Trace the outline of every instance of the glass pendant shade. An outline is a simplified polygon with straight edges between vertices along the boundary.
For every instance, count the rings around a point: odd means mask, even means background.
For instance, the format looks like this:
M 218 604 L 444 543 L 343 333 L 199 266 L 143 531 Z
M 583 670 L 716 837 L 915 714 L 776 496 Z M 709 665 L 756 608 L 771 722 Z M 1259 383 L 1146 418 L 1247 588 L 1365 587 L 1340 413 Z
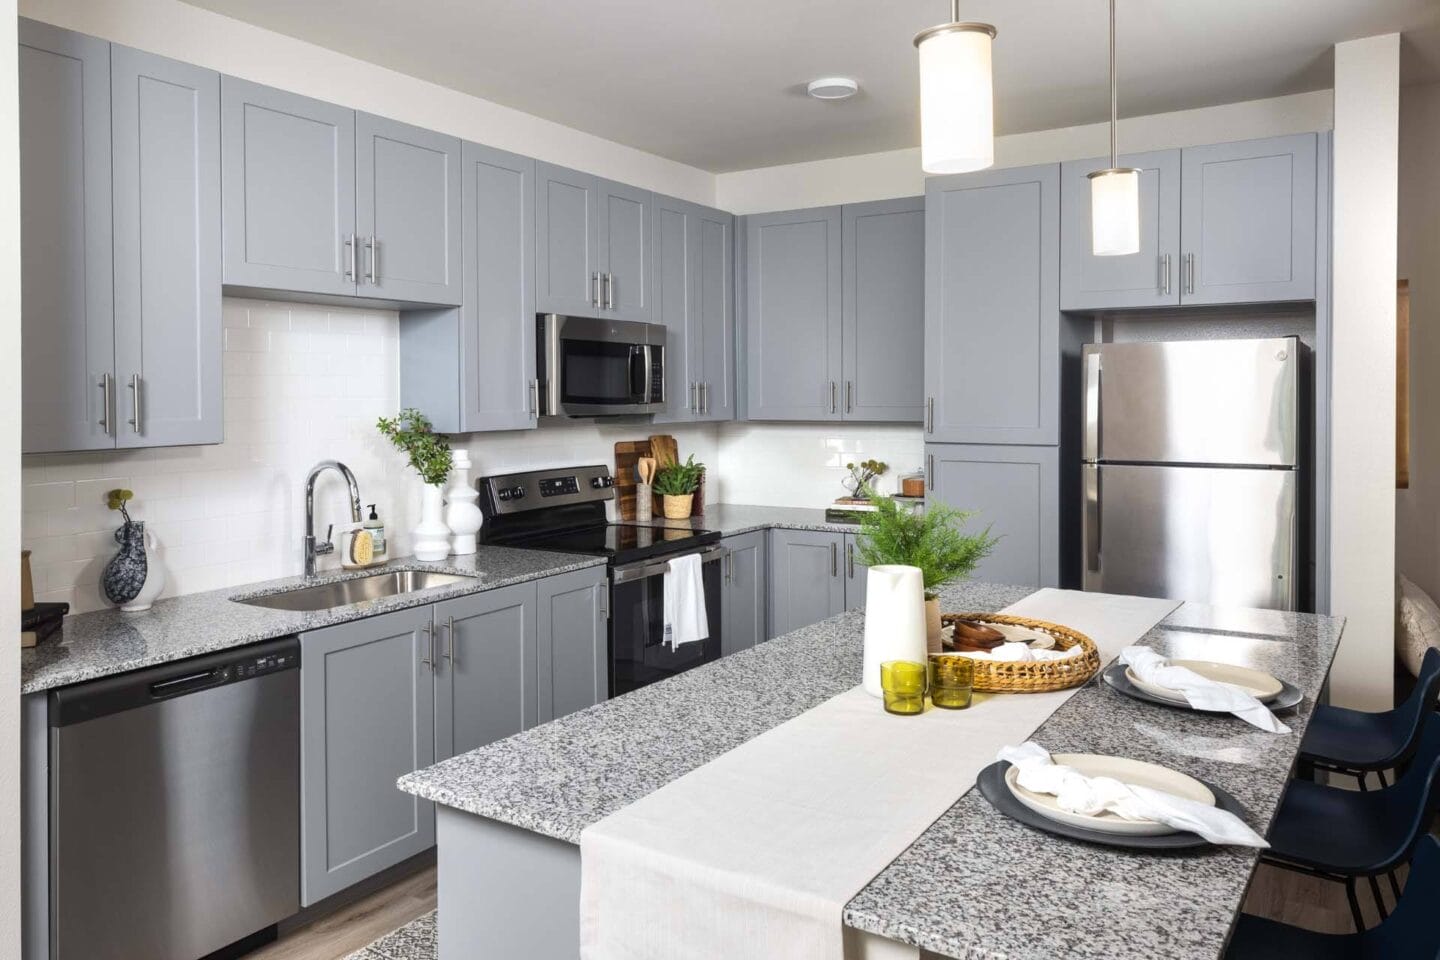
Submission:
M 995 29 L 986 24 L 956 22 L 928 29 L 915 38 L 919 59 L 921 96 L 922 169 L 929 174 L 951 174 L 981 170 L 994 165 L 991 51 Z
M 1092 253 L 1097 256 L 1118 256 L 1138 253 L 1140 249 L 1139 185 L 1140 173 L 1138 169 L 1119 168 L 1098 171 L 1089 175 L 1091 187 Z

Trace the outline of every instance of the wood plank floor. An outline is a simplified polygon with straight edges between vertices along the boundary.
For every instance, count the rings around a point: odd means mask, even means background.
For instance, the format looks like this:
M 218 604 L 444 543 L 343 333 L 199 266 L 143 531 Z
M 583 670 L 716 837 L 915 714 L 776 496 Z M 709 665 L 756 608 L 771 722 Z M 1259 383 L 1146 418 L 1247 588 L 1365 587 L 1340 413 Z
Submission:
M 340 960 L 397 928 L 436 908 L 436 869 L 432 866 L 395 883 L 286 935 L 274 943 L 246 955 L 244 960 Z

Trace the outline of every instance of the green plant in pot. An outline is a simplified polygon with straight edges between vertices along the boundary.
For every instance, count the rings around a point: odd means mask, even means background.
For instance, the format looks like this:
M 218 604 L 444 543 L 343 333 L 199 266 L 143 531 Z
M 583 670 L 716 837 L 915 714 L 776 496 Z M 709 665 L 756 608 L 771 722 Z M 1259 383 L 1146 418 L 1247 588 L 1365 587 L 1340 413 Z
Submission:
M 696 463 L 692 454 L 684 464 L 678 462 L 661 467 L 656 473 L 653 483 L 654 493 L 663 496 L 663 515 L 668 519 L 685 519 L 691 515 L 694 496 L 699 487 L 705 469 L 703 464 Z
M 975 514 L 933 500 L 921 511 L 902 506 L 889 497 L 876 494 L 867 488 L 866 493 L 876 509 L 861 516 L 861 529 L 857 539 L 857 559 L 866 566 L 893 564 L 917 567 L 922 571 L 925 592 L 928 642 L 931 653 L 940 650 L 940 612 L 937 592 L 942 585 L 969 578 L 980 561 L 992 552 L 999 538 L 990 536 L 990 526 L 978 533 L 966 533 L 963 528 Z
M 431 421 L 417 409 L 408 408 L 400 411 L 395 418 L 378 418 L 377 428 L 394 446 L 405 454 L 423 482 L 420 523 L 412 530 L 412 551 L 416 559 L 429 562 L 443 560 L 450 552 L 450 531 L 443 519 L 443 487 L 452 467 L 452 456 L 447 436 L 434 431 Z

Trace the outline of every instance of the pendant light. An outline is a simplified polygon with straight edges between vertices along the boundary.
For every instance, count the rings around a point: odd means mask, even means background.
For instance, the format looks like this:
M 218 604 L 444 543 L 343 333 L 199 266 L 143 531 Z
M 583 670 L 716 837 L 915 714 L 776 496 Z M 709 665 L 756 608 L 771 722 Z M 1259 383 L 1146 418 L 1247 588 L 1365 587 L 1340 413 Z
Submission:
M 1115 0 L 1109 0 L 1110 142 L 1110 167 L 1090 174 L 1092 209 L 1092 253 L 1097 256 L 1118 256 L 1138 253 L 1140 248 L 1139 227 L 1139 169 L 1118 167 L 1117 149 L 1118 95 L 1116 64 L 1116 28 Z
M 960 21 L 959 0 L 952 0 L 952 21 L 920 32 L 913 41 L 918 50 L 921 88 L 922 168 L 926 173 L 945 174 L 968 172 L 987 168 L 993 164 L 993 94 L 991 48 L 997 30 L 990 24 Z

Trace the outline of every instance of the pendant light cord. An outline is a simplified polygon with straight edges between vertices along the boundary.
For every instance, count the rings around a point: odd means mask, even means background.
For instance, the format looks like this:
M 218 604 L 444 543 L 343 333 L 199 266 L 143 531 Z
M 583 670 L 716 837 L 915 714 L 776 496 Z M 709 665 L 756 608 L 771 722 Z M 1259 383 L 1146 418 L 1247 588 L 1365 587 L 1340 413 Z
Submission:
M 1117 139 L 1118 115 L 1118 91 L 1116 61 L 1116 0 L 1109 0 L 1109 63 L 1110 85 L 1110 165 L 1112 170 L 1118 167 Z

